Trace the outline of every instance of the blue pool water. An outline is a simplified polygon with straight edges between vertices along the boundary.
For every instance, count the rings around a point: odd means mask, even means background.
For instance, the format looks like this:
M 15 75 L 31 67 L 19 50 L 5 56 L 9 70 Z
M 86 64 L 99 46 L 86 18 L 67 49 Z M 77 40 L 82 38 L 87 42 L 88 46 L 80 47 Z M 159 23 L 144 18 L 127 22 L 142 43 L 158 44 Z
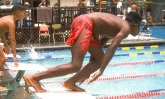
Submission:
M 150 27 L 152 31 L 152 36 L 157 38 L 164 39 L 165 39 L 165 26 L 154 26 Z
M 156 74 L 161 73 L 165 73 L 165 57 L 165 45 L 158 45 L 160 46 L 156 48 L 146 47 L 145 49 L 139 50 L 135 49 L 125 50 L 120 50 L 120 48 L 116 51 L 115 55 L 112 60 L 107 67 L 105 71 L 101 77 L 105 78 L 108 77 L 120 76 L 139 75 Z M 151 76 L 139 78 L 129 78 L 114 80 L 100 80 L 96 81 L 89 85 L 86 84 L 86 82 L 79 86 L 81 87 L 85 89 L 86 89 L 87 93 L 89 93 L 96 97 L 114 96 L 119 95 L 123 95 L 127 94 L 145 92 L 157 90 L 165 90 L 165 75 L 160 75 L 156 76 Z M 19 59 L 19 62 L 36 63 L 48 68 L 54 67 L 60 64 L 68 63 L 71 59 L 71 55 L 70 50 L 53 50 L 45 51 L 41 50 L 43 51 L 37 51 L 37 57 L 34 59 L 32 59 L 27 51 L 18 53 L 23 58 Z M 72 74 L 61 77 L 54 78 L 42 80 L 43 84 L 45 82 L 62 81 L 67 79 L 73 75 L 74 74 Z M 130 64 L 126 65 L 122 65 L 116 66 L 118 65 L 111 65 L 114 64 L 120 63 L 141 62 L 145 62 L 148 61 L 153 61 L 157 63 L 151 64 L 146 64 L 148 63 L 130 65 Z M 59 88 L 63 86 L 59 83 L 55 83 L 51 84 L 45 84 L 43 85 L 47 88 Z M 143 99 L 165 99 L 165 95 L 158 95 L 160 96 L 146 97 Z M 85 59 L 83 63 L 83 65 L 87 64 L 89 60 L 89 54 L 87 54 Z M 29 75 L 37 72 L 31 72 L 29 71 L 25 73 L 25 75 Z M 17 74 L 15 72 L 11 72 L 12 76 L 13 75 Z M 143 53 L 150 53 L 150 55 L 146 54 Z M 155 55 L 154 52 L 158 52 Z

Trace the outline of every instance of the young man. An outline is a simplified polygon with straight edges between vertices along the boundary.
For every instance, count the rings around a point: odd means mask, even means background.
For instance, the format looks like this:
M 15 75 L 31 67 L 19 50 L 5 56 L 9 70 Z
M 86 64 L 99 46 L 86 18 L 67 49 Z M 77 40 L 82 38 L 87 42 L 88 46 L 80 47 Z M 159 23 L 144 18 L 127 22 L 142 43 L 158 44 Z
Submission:
M 25 10 L 26 10 L 23 5 L 19 4 L 16 4 L 16 6 L 15 4 L 11 10 L 11 15 L 8 15 L 0 18 L 0 38 L 2 43 L 4 44 L 4 51 L 3 51 L 3 47 L 1 44 L 0 47 L 0 71 L 2 71 L 2 68 L 5 63 L 7 59 L 4 54 L 4 52 L 5 50 L 5 53 L 9 54 L 12 50 L 13 55 L 13 59 L 16 67 L 17 65 L 18 67 L 18 64 L 16 56 L 16 46 L 15 33 L 15 29 L 16 27 L 15 22 L 18 20 L 23 20 L 26 15 Z M 6 39 L 5 34 L 7 32 L 9 32 L 10 40 L 10 48 L 9 46 Z M 10 49 L 11 46 L 11 51 Z
M 123 39 L 127 37 L 130 33 L 134 36 L 138 35 L 139 31 L 139 27 L 138 27 L 142 20 L 141 16 L 136 12 L 131 12 L 127 15 L 125 20 L 122 19 L 114 15 L 107 13 L 95 12 L 87 14 L 81 15 L 75 18 L 72 23 L 71 28 L 71 32 L 69 37 L 67 41 L 67 44 L 71 45 L 71 47 L 72 59 L 70 63 L 60 65 L 49 70 L 25 77 L 24 78 L 25 82 L 30 85 L 31 84 L 37 92 L 45 92 L 46 90 L 41 87 L 39 83 L 40 80 L 44 79 L 49 78 L 66 75 L 68 74 L 77 72 L 75 75 L 63 83 L 63 86 L 69 89 L 82 92 L 85 91 L 85 90 L 77 86 L 75 83 L 78 82 L 82 83 L 85 79 L 89 77 L 91 73 L 92 73 L 99 69 L 99 71 L 95 73 L 94 77 L 88 82 L 90 83 L 99 77 L 103 72 L 107 65 L 110 61 L 114 55 L 115 52 L 117 48 Z M 88 51 L 91 55 L 89 63 L 82 69 L 81 69 L 84 57 L 85 56 Z M 102 49 L 103 47 L 110 39 L 113 39 L 110 46 L 106 49 L 105 55 Z

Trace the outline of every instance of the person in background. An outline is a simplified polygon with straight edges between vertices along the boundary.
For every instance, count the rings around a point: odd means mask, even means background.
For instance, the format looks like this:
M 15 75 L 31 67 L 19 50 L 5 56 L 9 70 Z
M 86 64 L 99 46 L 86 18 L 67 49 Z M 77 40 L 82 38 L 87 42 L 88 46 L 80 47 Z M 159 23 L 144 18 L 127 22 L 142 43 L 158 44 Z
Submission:
M 141 5 L 140 8 L 140 14 L 143 18 L 143 9 Z
M 131 10 L 131 4 L 129 4 L 129 6 L 127 8 L 127 12 L 128 14 Z
M 79 11 L 77 15 L 78 16 L 82 14 L 86 14 L 87 12 L 86 3 L 83 2 L 86 0 L 80 0 L 82 1 L 78 4 L 79 10 Z
M 70 63 L 64 64 L 59 65 L 45 71 L 28 76 L 24 76 L 24 79 L 27 85 L 31 85 L 36 91 L 37 92 L 44 92 L 48 91 L 44 89 L 40 86 L 39 81 L 45 79 L 49 78 L 62 76 L 73 73 L 77 73 L 76 74 L 67 80 L 62 83 L 63 87 L 64 87 L 71 90 L 82 92 L 86 91 L 75 84 L 79 81 L 80 84 L 84 82 L 84 80 L 88 78 L 93 72 L 95 72 L 91 79 L 89 80 L 88 84 L 92 82 L 102 75 L 107 65 L 111 60 L 113 57 L 118 46 L 119 46 L 123 39 L 124 39 L 130 34 L 134 36 L 138 35 L 139 33 L 139 24 L 140 26 L 142 20 L 141 15 L 140 15 L 136 12 L 132 12 L 128 13 L 125 20 L 115 15 L 107 13 L 99 12 L 94 12 L 92 13 L 84 14 L 77 17 L 73 20 L 71 26 L 70 30 L 71 30 L 69 37 L 66 42 L 67 44 L 71 46 L 71 51 L 72 59 Z M 90 59 L 88 64 L 87 64 L 82 68 L 83 61 L 85 56 L 88 51 L 90 54 Z M 103 49 L 102 49 L 107 42 L 112 39 L 111 45 L 109 45 L 104 53 Z
M 147 22 L 153 25 L 154 25 L 153 18 L 151 14 L 151 8 L 150 4 L 147 4 L 146 11 L 146 18 L 147 16 L 146 20 Z
M 154 25 L 153 18 L 152 16 L 148 16 L 146 20 L 148 24 Z
M 42 7 L 49 7 L 49 6 L 45 0 L 41 0 L 40 4 L 37 6 Z
M 53 7 L 58 7 L 58 3 L 54 3 Z
M 138 7 L 136 3 L 134 1 L 131 6 L 131 11 L 136 12 L 138 12 Z
M 31 16 L 31 9 L 29 8 L 30 6 L 29 2 L 25 2 L 24 5 L 26 9 L 26 16 L 24 22 L 25 20 L 25 27 L 30 27 L 32 23 L 30 22 L 32 21 Z
M 123 15 L 124 13 L 122 6 L 120 6 L 120 15 Z
M 117 1 L 115 0 L 111 0 L 111 3 L 115 3 Z
M 151 16 L 151 8 L 150 4 L 147 4 L 146 10 L 146 14 L 147 18 L 149 16 Z
M 3 52 L 3 47 L 1 44 L 0 47 L 0 70 L 2 73 L 3 69 L 2 71 L 3 66 L 5 63 L 7 59 L 4 54 L 5 53 L 9 54 L 10 53 L 12 52 L 13 56 L 13 58 L 15 66 L 19 66 L 18 65 L 16 54 L 16 46 L 15 33 L 15 29 L 16 27 L 15 22 L 18 20 L 23 20 L 25 18 L 26 14 L 25 10 L 26 10 L 24 6 L 21 4 L 17 4 L 13 6 L 11 10 L 11 14 L 6 16 L 1 17 L 0 20 L 0 35 L 1 43 L 3 43 L 4 47 L 4 51 Z M 6 32 L 9 32 L 10 40 L 10 46 L 8 45 L 5 35 Z M 10 48 L 11 46 L 11 50 Z
M 165 14 L 162 18 L 162 23 L 165 23 Z
M 10 5 L 10 1 L 7 0 L 5 3 L 5 5 L 8 5 L 6 6 Z

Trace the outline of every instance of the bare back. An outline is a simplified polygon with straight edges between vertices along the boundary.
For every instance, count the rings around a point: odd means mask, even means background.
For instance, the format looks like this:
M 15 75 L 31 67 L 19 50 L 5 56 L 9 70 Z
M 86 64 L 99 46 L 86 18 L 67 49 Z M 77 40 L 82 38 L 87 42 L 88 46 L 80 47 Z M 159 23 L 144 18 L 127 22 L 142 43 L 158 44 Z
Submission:
M 12 15 L 8 15 L 8 16 L 1 17 L 0 20 L 0 38 L 4 33 L 9 32 L 13 33 L 15 30 L 15 23 L 14 19 Z
M 128 36 L 129 32 L 129 26 L 127 22 L 119 17 L 115 16 L 116 15 L 106 13 L 94 12 L 95 13 L 86 14 L 87 16 L 91 18 L 94 24 L 94 34 L 99 35 L 105 36 L 108 37 L 114 37 L 119 33 L 126 33 L 123 35 Z

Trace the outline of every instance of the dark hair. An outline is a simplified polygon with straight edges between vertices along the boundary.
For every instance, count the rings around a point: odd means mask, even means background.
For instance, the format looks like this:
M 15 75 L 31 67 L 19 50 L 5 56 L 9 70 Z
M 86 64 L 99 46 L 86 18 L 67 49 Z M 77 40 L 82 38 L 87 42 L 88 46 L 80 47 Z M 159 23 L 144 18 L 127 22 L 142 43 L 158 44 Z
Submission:
M 18 11 L 26 11 L 26 9 L 23 4 L 19 3 L 18 3 L 14 5 L 11 10 L 11 13 L 16 13 Z
M 140 14 L 136 12 L 132 12 L 132 11 L 128 13 L 125 19 L 125 20 L 137 23 L 137 24 L 142 21 L 142 18 Z

